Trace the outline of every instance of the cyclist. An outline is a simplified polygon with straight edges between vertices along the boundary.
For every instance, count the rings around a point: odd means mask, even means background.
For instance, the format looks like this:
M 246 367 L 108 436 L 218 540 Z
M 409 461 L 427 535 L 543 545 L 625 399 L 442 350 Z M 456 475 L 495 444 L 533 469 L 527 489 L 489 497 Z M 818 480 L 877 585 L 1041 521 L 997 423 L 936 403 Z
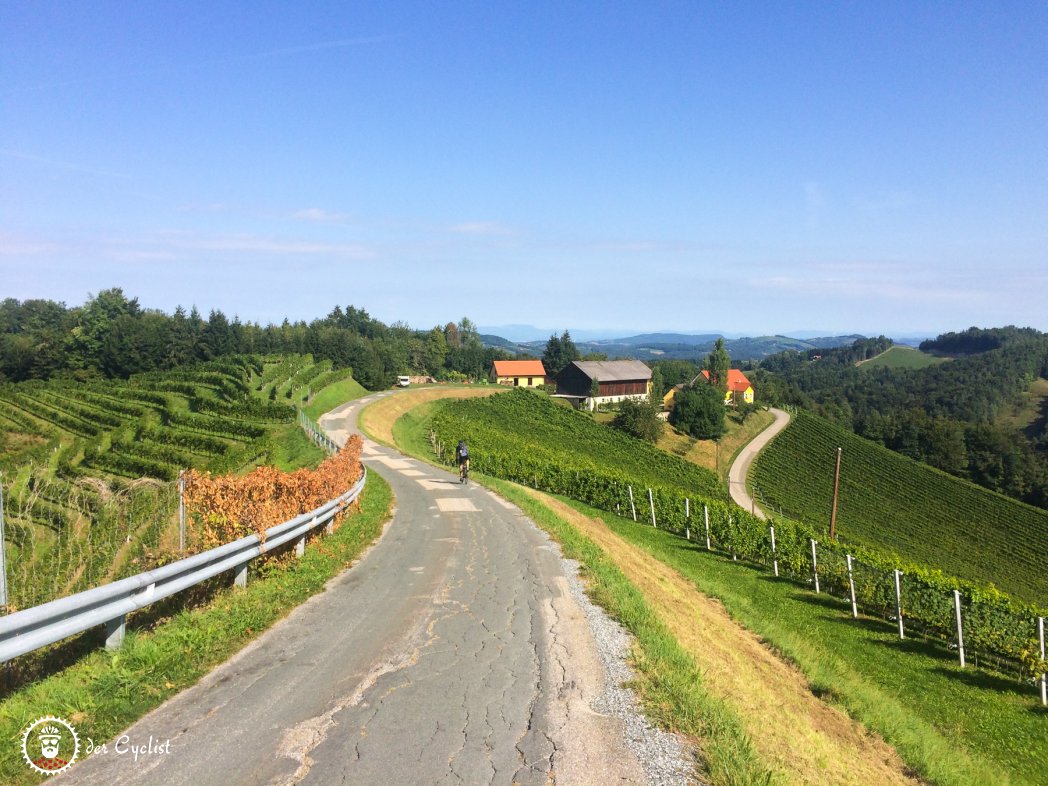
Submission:
M 460 440 L 457 445 L 455 451 L 455 456 L 459 466 L 460 483 L 465 483 L 468 477 L 469 463 L 469 455 L 468 448 L 464 440 Z

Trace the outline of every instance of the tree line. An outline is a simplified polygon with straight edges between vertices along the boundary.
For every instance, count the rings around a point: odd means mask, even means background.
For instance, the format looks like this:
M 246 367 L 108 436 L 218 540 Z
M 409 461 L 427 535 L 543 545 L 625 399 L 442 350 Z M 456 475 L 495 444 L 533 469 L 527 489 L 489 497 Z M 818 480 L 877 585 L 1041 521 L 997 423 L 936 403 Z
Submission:
M 67 307 L 64 303 L 37 299 L 21 301 L 10 298 L 0 301 L 0 382 L 63 377 L 84 381 L 94 378 L 125 378 L 136 373 L 161 370 L 235 354 L 311 353 L 317 361 L 330 360 L 335 368 L 352 368 L 354 377 L 369 390 L 388 388 L 399 374 L 427 375 L 443 381 L 484 378 L 493 361 L 511 357 L 505 351 L 483 346 L 475 325 L 467 318 L 425 330 L 415 330 L 403 323 L 385 324 L 358 307 L 336 307 L 322 319 L 265 325 L 228 318 L 221 310 L 211 310 L 206 319 L 195 309 L 176 308 L 173 314 L 141 307 L 137 298 L 127 297 L 119 287 L 92 294 L 82 306 Z

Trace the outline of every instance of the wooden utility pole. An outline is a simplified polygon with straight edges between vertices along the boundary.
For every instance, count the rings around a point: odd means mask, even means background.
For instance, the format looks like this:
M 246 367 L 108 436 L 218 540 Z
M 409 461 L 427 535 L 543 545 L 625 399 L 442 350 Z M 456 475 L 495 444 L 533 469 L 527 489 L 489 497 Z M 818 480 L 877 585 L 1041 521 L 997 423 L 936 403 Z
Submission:
M 830 539 L 836 542 L 836 520 L 840 473 L 842 448 L 838 447 L 836 462 L 833 497 L 830 525 Z

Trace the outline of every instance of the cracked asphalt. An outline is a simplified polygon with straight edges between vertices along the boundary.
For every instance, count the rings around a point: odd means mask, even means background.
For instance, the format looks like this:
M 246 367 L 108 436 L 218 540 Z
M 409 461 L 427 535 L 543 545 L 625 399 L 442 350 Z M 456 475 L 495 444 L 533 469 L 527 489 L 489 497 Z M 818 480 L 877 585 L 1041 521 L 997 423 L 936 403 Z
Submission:
M 583 613 L 569 591 L 559 551 L 518 509 L 473 483 L 463 487 L 451 474 L 366 441 L 364 463 L 388 480 L 396 496 L 396 512 L 383 537 L 349 570 L 225 664 L 109 742 L 107 753 L 92 755 L 52 782 L 66 784 L 317 784 L 596 784 L 648 782 L 640 765 L 625 743 L 622 721 L 591 709 L 603 688 L 603 673 Z M 325 415 L 321 423 L 338 442 L 356 430 L 356 412 L 370 397 Z M 169 753 L 132 757 L 127 745 L 146 746 L 150 737 L 157 747 L 170 740 Z M 123 755 L 114 749 L 121 736 L 126 739 Z

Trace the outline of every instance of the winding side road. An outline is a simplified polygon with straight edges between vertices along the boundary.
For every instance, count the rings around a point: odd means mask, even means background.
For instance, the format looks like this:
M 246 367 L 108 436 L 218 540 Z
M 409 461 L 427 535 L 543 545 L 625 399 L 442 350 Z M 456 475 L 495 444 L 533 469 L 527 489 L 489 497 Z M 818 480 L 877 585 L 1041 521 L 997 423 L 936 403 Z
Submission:
M 750 511 L 760 519 L 767 519 L 765 512 L 758 507 L 747 491 L 746 481 L 750 467 L 756 456 L 771 440 L 775 436 L 784 429 L 789 422 L 790 418 L 789 414 L 782 410 L 771 407 L 770 411 L 775 418 L 772 424 L 762 432 L 743 448 L 729 469 L 729 489 L 731 497 L 739 506 Z
M 622 720 L 590 709 L 604 688 L 604 673 L 587 620 L 568 587 L 565 565 L 556 546 L 514 506 L 477 485 L 462 486 L 451 474 L 365 440 L 364 462 L 389 482 L 396 496 L 396 511 L 382 538 L 350 570 L 192 688 L 164 704 L 124 732 L 131 745 L 168 744 L 167 753 L 137 758 L 113 752 L 92 755 L 52 782 L 66 784 L 223 784 L 545 784 L 648 783 L 648 776 L 625 742 Z M 325 415 L 321 423 L 338 443 L 356 431 L 356 414 L 374 395 Z

